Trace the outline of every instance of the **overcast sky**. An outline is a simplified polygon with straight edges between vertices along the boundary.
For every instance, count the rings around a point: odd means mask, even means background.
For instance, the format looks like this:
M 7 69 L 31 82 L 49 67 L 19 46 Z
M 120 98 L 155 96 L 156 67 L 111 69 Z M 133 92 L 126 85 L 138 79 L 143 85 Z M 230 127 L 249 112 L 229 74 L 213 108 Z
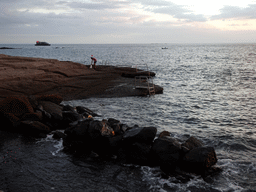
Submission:
M 35 43 L 37 40 L 42 41 L 46 41 L 52 44 L 60 43 L 65 44 L 69 43 L 73 44 L 80 43 L 84 44 L 127 43 L 256 43 L 256 0 L 217 0 L 213 1 L 199 0 L 0 0 L 0 44 L 19 43 Z

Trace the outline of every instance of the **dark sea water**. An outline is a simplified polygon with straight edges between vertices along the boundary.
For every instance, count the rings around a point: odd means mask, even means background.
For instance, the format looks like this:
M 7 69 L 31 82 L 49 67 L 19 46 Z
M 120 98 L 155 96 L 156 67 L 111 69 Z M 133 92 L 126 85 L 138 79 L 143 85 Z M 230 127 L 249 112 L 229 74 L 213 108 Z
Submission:
M 247 192 L 256 191 L 256 94 L 255 90 L 256 76 L 256 44 L 133 44 L 131 45 L 53 45 L 49 47 L 36 47 L 32 45 L 0 45 L 0 47 L 11 47 L 20 49 L 0 50 L 0 54 L 5 54 L 15 56 L 38 57 L 56 59 L 64 61 L 72 61 L 84 64 L 89 64 L 91 55 L 96 56 L 99 65 L 105 64 L 116 65 L 136 66 L 143 69 L 146 63 L 150 70 L 156 73 L 154 83 L 164 88 L 164 94 L 147 97 L 105 98 L 93 98 L 82 100 L 67 101 L 62 103 L 75 106 L 80 105 L 85 106 L 102 115 L 99 119 L 106 118 L 116 118 L 129 125 L 150 126 L 156 126 L 159 133 L 164 130 L 171 132 L 173 137 L 184 140 L 190 136 L 195 136 L 200 139 L 206 144 L 215 148 L 218 159 L 217 166 L 221 167 L 224 171 L 207 181 L 196 175 L 187 183 L 178 182 L 175 178 L 162 178 L 159 168 L 153 168 L 130 165 L 122 166 L 117 165 L 113 162 L 99 161 L 72 156 L 62 151 L 62 140 L 58 141 L 53 139 L 51 134 L 45 139 L 34 139 L 12 134 L 0 134 L 1 143 L 0 148 L 0 190 L 13 192 L 42 191 L 118 191 L 152 191 L 167 192 L 171 191 L 194 192 L 198 191 L 205 192 Z M 169 47 L 163 50 L 162 47 Z

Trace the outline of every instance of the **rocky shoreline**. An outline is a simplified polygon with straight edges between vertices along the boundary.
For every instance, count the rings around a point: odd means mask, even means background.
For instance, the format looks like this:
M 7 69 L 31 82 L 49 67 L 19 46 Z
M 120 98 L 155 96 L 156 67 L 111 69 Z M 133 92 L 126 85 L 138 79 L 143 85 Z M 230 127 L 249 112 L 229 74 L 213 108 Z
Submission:
M 185 141 L 180 141 L 175 138 L 171 137 L 169 132 L 165 131 L 158 134 L 156 127 L 140 127 L 136 125 L 130 127 L 113 118 L 98 120 L 94 120 L 94 117 L 98 115 L 86 107 L 78 106 L 75 107 L 67 105 L 62 105 L 63 98 L 58 95 L 43 95 L 39 96 L 15 96 L 9 97 L 0 102 L 0 118 L 3 125 L 0 131 L 17 132 L 26 136 L 37 137 L 45 137 L 49 134 L 55 133 L 53 138 L 58 139 L 63 138 L 64 151 L 78 155 L 84 154 L 91 155 L 105 159 L 115 159 L 116 163 L 128 164 L 130 163 L 138 165 L 149 166 L 160 166 L 161 170 L 167 175 L 173 175 L 181 177 L 184 182 L 192 178 L 187 172 L 192 172 L 200 175 L 205 178 L 212 174 L 220 171 L 220 169 L 213 166 L 217 161 L 216 153 L 213 147 L 204 146 L 203 142 L 192 136 Z M 64 129 L 64 133 L 59 131 Z
M 61 105 L 62 101 L 74 99 L 82 99 L 90 97 L 112 97 L 145 96 L 148 94 L 148 90 L 138 89 L 134 89 L 134 76 L 140 74 L 141 75 L 150 74 L 150 76 L 156 75 L 151 72 L 139 71 L 139 73 L 134 68 L 121 68 L 110 66 L 97 66 L 96 70 L 91 69 L 87 66 L 71 62 L 61 62 L 57 60 L 19 57 L 13 57 L 5 55 L 0 55 L 0 68 L 1 80 L 0 93 L 1 97 L 0 104 L 0 119 L 2 123 L 0 130 L 10 132 L 16 132 L 27 136 L 39 138 L 45 137 L 54 132 L 54 139 L 63 139 L 64 150 L 73 154 L 84 154 L 91 155 L 105 159 L 115 159 L 116 163 L 126 164 L 129 163 L 146 166 L 160 166 L 161 170 L 167 175 L 176 175 L 184 181 L 188 181 L 191 178 L 188 172 L 192 172 L 200 175 L 204 178 L 220 170 L 214 166 L 217 161 L 216 153 L 213 147 L 205 146 L 201 141 L 194 137 L 190 137 L 187 141 L 180 141 L 170 136 L 170 133 L 166 131 L 158 134 L 156 127 L 140 127 L 136 125 L 130 127 L 113 118 L 98 120 L 94 120 L 94 117 L 98 115 L 86 107 L 77 106 Z M 156 93 L 162 93 L 164 89 L 156 85 Z M 59 131 L 64 129 L 64 133 Z

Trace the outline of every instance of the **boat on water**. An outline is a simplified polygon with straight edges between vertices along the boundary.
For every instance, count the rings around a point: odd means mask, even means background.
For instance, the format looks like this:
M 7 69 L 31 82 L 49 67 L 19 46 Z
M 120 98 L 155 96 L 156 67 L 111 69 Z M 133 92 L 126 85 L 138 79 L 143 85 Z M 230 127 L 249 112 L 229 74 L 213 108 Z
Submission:
M 169 49 L 166 47 L 162 47 L 162 49 Z
M 52 45 L 46 42 L 44 42 L 36 41 L 35 47 L 36 46 L 49 46 Z

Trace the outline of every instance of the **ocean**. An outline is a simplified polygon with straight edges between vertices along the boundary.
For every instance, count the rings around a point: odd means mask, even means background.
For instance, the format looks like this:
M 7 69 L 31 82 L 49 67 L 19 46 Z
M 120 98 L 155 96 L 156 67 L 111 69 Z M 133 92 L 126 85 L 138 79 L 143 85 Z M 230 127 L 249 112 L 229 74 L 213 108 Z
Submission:
M 142 68 L 148 66 L 149 70 L 157 73 L 153 83 L 165 88 L 163 93 L 148 97 L 100 98 L 92 98 L 81 100 L 66 101 L 62 104 L 86 106 L 102 116 L 98 119 L 115 118 L 128 125 L 153 126 L 160 132 L 166 130 L 170 132 L 172 136 L 180 140 L 185 140 L 190 136 L 194 136 L 202 140 L 205 145 L 214 146 L 218 159 L 217 166 L 222 168 L 222 172 L 208 180 L 204 180 L 195 174 L 189 182 L 183 183 L 172 177 L 166 178 L 162 177 L 159 168 L 131 165 L 118 166 L 112 162 L 97 162 L 63 153 L 62 141 L 53 140 L 51 135 L 44 139 L 29 139 L 11 132 L 0 137 L 4 141 L 0 147 L 0 190 L 13 192 L 44 191 L 77 191 L 132 192 L 138 191 L 167 192 L 171 191 L 188 192 L 212 192 L 251 192 L 256 191 L 256 96 L 255 88 L 256 78 L 256 44 L 101 44 L 90 45 L 86 44 L 58 44 L 47 47 L 37 47 L 33 45 L 14 44 L 6 45 L 2 44 L 0 47 L 10 47 L 19 49 L 0 49 L 0 54 L 19 56 L 57 59 L 63 61 L 71 61 L 83 64 L 90 65 L 90 56 L 94 55 L 98 61 L 97 65 L 103 65 L 128 66 Z M 161 49 L 165 46 L 169 49 Z

